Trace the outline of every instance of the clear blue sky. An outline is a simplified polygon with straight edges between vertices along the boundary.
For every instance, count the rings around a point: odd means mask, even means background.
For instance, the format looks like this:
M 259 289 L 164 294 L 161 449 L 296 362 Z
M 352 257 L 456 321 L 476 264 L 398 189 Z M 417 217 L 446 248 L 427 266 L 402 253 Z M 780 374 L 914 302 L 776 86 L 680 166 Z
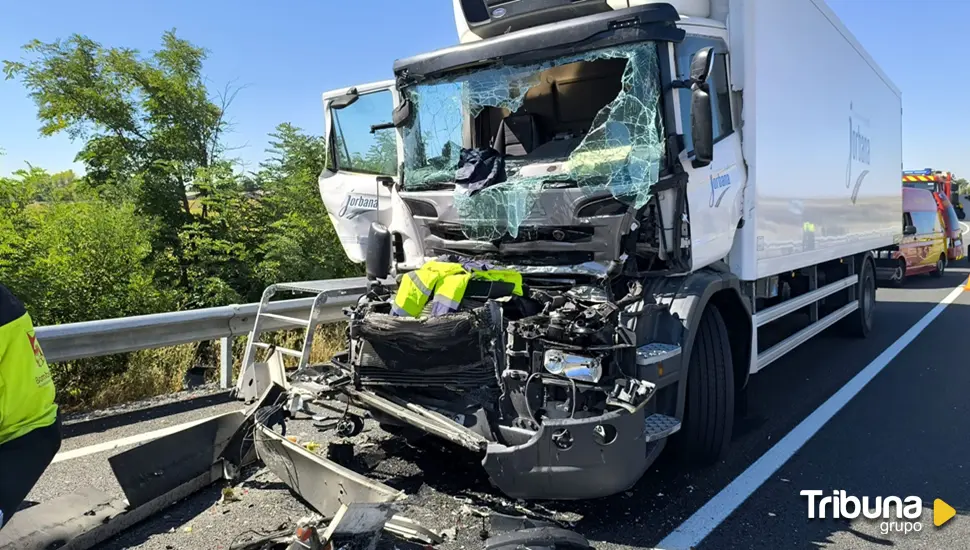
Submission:
M 230 145 L 243 147 L 235 153 L 253 168 L 263 158 L 267 135 L 279 122 L 290 122 L 314 134 L 322 134 L 321 92 L 335 88 L 390 78 L 393 59 L 457 43 L 450 0 L 297 0 L 279 3 L 248 0 L 83 1 L 49 0 L 6 2 L 0 25 L 0 60 L 20 57 L 19 46 L 34 38 L 49 41 L 79 32 L 106 45 L 132 47 L 147 53 L 158 47 L 162 32 L 175 27 L 180 36 L 211 50 L 205 69 L 216 90 L 228 82 L 244 85 L 229 113 L 236 126 L 229 138 Z M 964 37 L 970 18 L 970 0 L 827 0 L 830 5 L 904 93 L 904 163 L 907 168 L 935 167 L 970 178 L 970 155 L 966 149 L 970 126 L 970 112 L 965 103 L 970 84 Z M 0 176 L 25 166 L 24 161 L 55 171 L 79 166 L 72 163 L 79 145 L 65 137 L 39 138 L 34 106 L 16 81 L 0 81 L 0 146 L 7 154 L 0 157 Z

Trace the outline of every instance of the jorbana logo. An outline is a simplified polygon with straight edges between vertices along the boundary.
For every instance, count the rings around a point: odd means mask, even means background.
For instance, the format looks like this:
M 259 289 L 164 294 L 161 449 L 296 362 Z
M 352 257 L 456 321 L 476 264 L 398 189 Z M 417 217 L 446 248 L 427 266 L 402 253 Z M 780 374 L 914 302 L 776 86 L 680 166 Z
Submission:
M 853 164 L 858 163 L 866 166 L 861 171 L 855 179 L 855 184 L 852 190 L 851 202 L 855 204 L 864 179 L 868 175 L 871 158 L 871 141 L 864 131 L 863 126 L 867 131 L 869 125 L 868 120 L 854 112 L 854 106 L 850 101 L 849 116 L 849 157 L 846 175 L 846 186 L 847 190 L 852 184 L 853 178 Z
M 376 196 L 371 196 L 359 194 L 348 194 L 343 202 L 337 216 L 348 219 L 353 219 L 366 212 L 378 209 L 378 200 Z
M 710 181 L 711 191 L 709 205 L 712 208 L 720 207 L 719 206 L 724 196 L 732 183 L 730 177 L 729 173 L 722 173 L 718 175 L 710 175 Z
M 880 532 L 885 535 L 891 532 L 908 533 L 922 531 L 922 522 L 914 520 L 921 518 L 923 507 L 921 498 L 914 496 L 902 498 L 895 496 L 876 498 L 848 496 L 844 490 L 834 490 L 830 496 L 821 496 L 825 493 L 821 490 L 803 490 L 798 494 L 808 497 L 808 519 L 840 518 L 856 519 L 861 515 L 869 519 L 881 519 Z M 939 498 L 934 503 L 934 523 L 937 527 L 941 526 L 955 515 L 955 510 Z
M 850 125 L 850 139 L 851 159 L 870 166 L 870 140 L 861 132 L 861 128 L 858 124 L 853 130 L 853 122 L 851 114 L 849 119 Z

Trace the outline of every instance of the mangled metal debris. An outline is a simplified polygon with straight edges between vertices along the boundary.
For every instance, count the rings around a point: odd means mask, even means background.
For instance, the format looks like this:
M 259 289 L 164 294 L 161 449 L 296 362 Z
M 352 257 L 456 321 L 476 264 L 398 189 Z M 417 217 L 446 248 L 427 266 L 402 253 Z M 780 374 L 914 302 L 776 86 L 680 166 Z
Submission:
M 412 519 L 399 515 L 394 515 L 385 525 L 384 529 L 389 532 L 403 539 L 428 545 L 439 544 L 445 541 L 443 536 L 421 525 Z
M 438 544 L 444 540 L 440 535 L 422 526 L 410 518 L 397 514 L 398 505 L 406 499 L 405 494 L 373 479 L 368 478 L 310 451 L 280 435 L 265 426 L 257 426 L 254 436 L 258 456 L 269 469 L 293 491 L 323 516 L 337 519 L 344 518 L 344 530 L 353 529 L 357 535 L 373 531 L 385 531 L 406 540 L 428 544 Z
M 588 550 L 592 548 L 587 539 L 576 532 L 557 527 L 543 527 L 529 528 L 498 534 L 486 540 L 484 546 L 484 550 L 517 550 L 525 548 L 532 550 Z
M 274 385 L 264 391 L 260 400 L 247 410 L 223 414 L 132 448 L 108 459 L 126 498 L 117 498 L 90 487 L 43 503 L 16 514 L 0 533 L 0 548 L 88 550 L 177 502 L 222 479 L 237 472 L 255 458 L 251 441 L 251 434 L 259 412 L 273 407 L 284 394 L 281 387 Z
M 365 477 L 319 455 L 313 453 L 290 441 L 264 426 L 258 426 L 254 432 L 257 454 L 270 471 L 321 514 L 326 517 L 333 517 L 342 505 L 369 503 L 392 503 L 405 499 L 404 494 L 381 483 Z
M 136 508 L 150 501 L 159 495 L 171 491 L 204 473 L 219 459 L 234 435 L 245 422 L 246 416 L 241 410 L 217 416 L 201 423 L 132 448 L 109 458 L 108 461 L 131 507 Z

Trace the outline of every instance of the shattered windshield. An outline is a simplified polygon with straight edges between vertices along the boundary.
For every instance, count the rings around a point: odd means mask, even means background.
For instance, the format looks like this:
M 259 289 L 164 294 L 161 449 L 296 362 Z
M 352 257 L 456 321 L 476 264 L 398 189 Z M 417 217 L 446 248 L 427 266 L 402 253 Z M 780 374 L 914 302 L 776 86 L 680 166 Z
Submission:
M 540 191 L 546 186 L 572 186 L 591 194 L 609 191 L 616 198 L 638 209 L 648 201 L 651 187 L 658 179 L 663 156 L 663 132 L 659 108 L 661 88 L 656 44 L 651 42 L 594 51 L 529 65 L 497 66 L 408 87 L 402 91 L 412 103 L 413 119 L 404 129 L 404 188 L 417 191 L 454 186 L 456 208 L 466 236 L 473 239 L 498 239 L 506 234 L 517 237 L 520 225 L 532 212 Z

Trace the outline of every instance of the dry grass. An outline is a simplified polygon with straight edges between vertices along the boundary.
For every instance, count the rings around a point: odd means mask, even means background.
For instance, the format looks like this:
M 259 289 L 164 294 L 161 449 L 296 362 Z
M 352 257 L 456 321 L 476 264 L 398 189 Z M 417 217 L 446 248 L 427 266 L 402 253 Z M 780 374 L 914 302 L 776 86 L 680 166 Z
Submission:
M 185 375 L 192 366 L 197 344 L 187 344 L 179 346 L 141 351 L 130 354 L 127 369 L 123 373 L 112 376 L 102 384 L 97 392 L 89 399 L 80 401 L 77 408 L 92 410 L 113 406 L 176 392 L 182 389 Z
M 211 369 L 207 377 L 208 382 L 218 382 L 218 344 L 201 347 L 199 343 L 129 353 L 122 371 L 108 375 L 102 380 L 95 380 L 101 371 L 88 365 L 79 373 L 75 363 L 52 365 L 58 385 L 59 401 L 65 412 L 79 412 L 101 409 L 184 390 L 186 375 L 192 367 L 201 366 Z M 310 362 L 316 363 L 328 361 L 334 354 L 344 348 L 345 322 L 320 326 L 315 334 Z M 304 335 L 303 331 L 281 331 L 264 335 L 262 340 L 289 348 L 301 348 Z M 233 348 L 234 377 L 238 375 L 248 338 L 235 338 Z M 120 357 L 90 359 L 84 362 L 116 363 Z M 287 365 L 296 366 L 296 360 L 287 357 Z

